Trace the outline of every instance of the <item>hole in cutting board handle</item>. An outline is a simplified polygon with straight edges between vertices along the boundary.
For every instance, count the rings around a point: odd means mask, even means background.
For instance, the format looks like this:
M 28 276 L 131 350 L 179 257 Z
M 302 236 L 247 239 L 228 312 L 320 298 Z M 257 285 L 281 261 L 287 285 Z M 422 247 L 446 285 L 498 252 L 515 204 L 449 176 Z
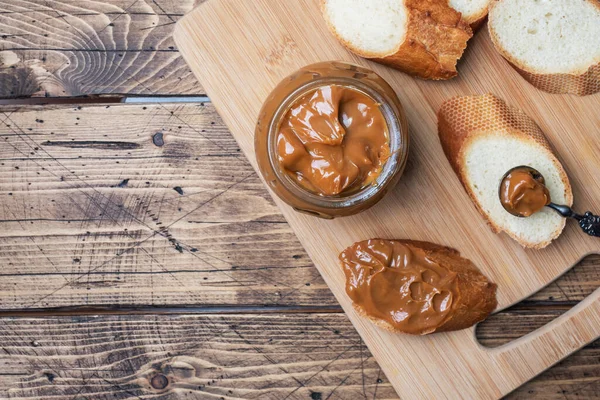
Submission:
M 480 344 L 489 348 L 499 347 L 522 337 L 549 323 L 564 314 L 600 287 L 600 254 L 593 254 L 582 259 L 576 266 L 548 285 L 520 302 L 491 316 L 476 326 L 476 337 Z

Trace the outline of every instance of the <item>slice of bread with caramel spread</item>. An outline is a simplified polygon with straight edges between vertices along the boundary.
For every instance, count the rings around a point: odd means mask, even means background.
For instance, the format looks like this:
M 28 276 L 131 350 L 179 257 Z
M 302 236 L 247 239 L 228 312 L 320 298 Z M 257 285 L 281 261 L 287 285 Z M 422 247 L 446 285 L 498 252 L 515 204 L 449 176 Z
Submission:
M 497 307 L 496 292 L 497 285 L 488 280 L 471 261 L 460 256 L 460 252 L 447 247 L 427 242 L 403 240 L 370 239 L 353 244 L 341 253 L 339 257 L 346 277 L 346 290 L 358 313 L 380 327 L 395 332 L 419 335 L 465 329 L 484 319 Z

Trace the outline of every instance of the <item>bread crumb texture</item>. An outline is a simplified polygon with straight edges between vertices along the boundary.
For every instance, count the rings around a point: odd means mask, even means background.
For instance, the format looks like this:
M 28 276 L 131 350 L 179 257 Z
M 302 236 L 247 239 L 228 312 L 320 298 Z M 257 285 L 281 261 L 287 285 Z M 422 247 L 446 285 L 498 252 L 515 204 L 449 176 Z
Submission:
M 366 55 L 384 57 L 397 51 L 404 39 L 407 27 L 407 16 L 404 1 L 398 0 L 382 0 L 376 1 L 354 0 L 325 0 L 323 4 L 323 10 L 341 41 L 353 50 Z
M 492 38 L 497 49 L 530 83 L 542 90 L 552 93 L 571 93 L 581 95 L 587 95 L 600 91 L 600 1 L 596 0 L 501 0 L 493 2 L 490 10 L 489 27 Z
M 484 17 L 487 13 L 488 6 L 491 0 L 449 0 L 449 5 L 456 10 L 462 14 L 462 17 L 467 23 L 472 24 L 479 19 Z

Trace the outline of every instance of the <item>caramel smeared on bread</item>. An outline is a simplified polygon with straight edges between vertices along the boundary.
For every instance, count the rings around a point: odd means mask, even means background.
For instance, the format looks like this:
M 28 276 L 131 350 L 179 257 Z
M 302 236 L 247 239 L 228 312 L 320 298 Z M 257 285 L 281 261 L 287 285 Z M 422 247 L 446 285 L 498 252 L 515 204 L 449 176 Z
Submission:
M 373 239 L 355 243 L 340 254 L 340 258 L 346 277 L 346 292 L 353 302 L 358 311 L 375 321 L 380 325 L 394 331 L 419 335 L 442 331 L 464 329 L 485 318 L 496 306 L 495 292 L 496 285 L 488 281 L 470 261 L 460 257 L 456 251 L 429 243 L 422 242 Z

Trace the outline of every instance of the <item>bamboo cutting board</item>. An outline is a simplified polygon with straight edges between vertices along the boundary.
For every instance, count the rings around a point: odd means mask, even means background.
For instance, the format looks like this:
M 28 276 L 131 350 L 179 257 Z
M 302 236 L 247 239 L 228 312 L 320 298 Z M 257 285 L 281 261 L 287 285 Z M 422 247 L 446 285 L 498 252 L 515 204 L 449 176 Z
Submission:
M 328 221 L 297 213 L 276 198 L 278 204 L 326 281 L 401 397 L 406 398 L 497 398 L 511 391 L 569 354 L 600 336 L 600 289 L 564 315 L 519 340 L 495 349 L 487 349 L 478 344 L 473 328 L 455 332 L 416 337 L 390 333 L 376 327 L 356 314 L 344 290 L 345 278 L 336 258 L 340 252 L 355 241 L 376 237 L 425 240 L 457 248 L 497 284 L 500 309 L 531 295 L 566 271 L 585 255 L 600 251 L 600 240 L 585 236 L 571 220 L 563 235 L 544 251 L 525 250 L 505 236 L 493 234 L 468 198 L 442 152 L 437 135 L 436 111 L 444 100 L 455 95 L 493 93 L 527 112 L 542 127 L 563 161 L 573 184 L 576 210 L 598 209 L 600 194 L 600 94 L 581 98 L 575 96 L 546 94 L 530 86 L 494 51 L 485 27 L 473 38 L 459 67 L 460 77 L 448 82 L 428 82 L 414 79 L 397 71 L 358 58 L 347 51 L 330 35 L 320 14 L 317 0 L 210 0 L 185 17 L 176 27 L 175 38 L 179 48 L 252 164 L 256 168 L 253 146 L 254 127 L 263 101 L 280 80 L 303 66 L 320 61 L 343 60 L 367 66 L 383 76 L 395 89 L 406 110 L 410 126 L 411 146 L 408 167 L 399 184 L 374 208 L 357 216 Z

